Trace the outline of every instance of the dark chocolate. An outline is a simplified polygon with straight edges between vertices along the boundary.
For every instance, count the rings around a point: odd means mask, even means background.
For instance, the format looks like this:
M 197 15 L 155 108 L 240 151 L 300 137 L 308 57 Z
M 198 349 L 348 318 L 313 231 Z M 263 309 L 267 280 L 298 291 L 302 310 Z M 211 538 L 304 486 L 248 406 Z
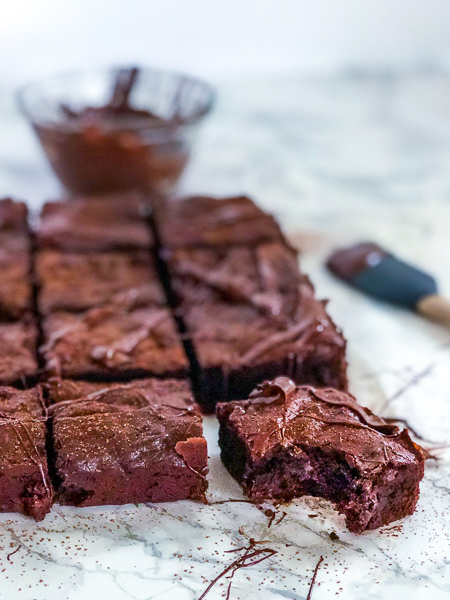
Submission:
M 40 285 L 39 300 L 39 311 L 44 314 L 57 310 L 82 311 L 102 304 L 130 299 L 135 306 L 153 304 L 162 305 L 166 302 L 164 293 L 156 271 L 153 258 L 145 252 L 110 252 L 85 254 L 77 253 L 63 253 L 52 249 L 37 253 L 36 262 L 37 277 Z
M 216 401 L 243 398 L 264 378 L 285 374 L 299 382 L 346 389 L 345 341 L 327 313 L 323 303 L 315 298 L 313 288 L 308 278 L 300 273 L 295 253 L 282 243 L 274 242 L 253 248 L 209 249 L 178 249 L 168 254 L 168 263 L 174 289 L 179 303 L 177 314 L 181 317 L 191 342 L 194 355 L 193 364 L 197 369 L 196 396 L 205 411 L 211 411 Z
M 108 197 L 94 198 L 84 197 L 64 202 L 50 202 L 45 204 L 42 210 L 41 219 L 36 232 L 37 242 L 40 248 L 54 248 L 62 251 L 83 252 L 95 252 L 138 249 L 147 249 L 153 246 L 153 239 L 146 221 L 147 202 L 141 194 L 134 193 L 112 195 Z
M 7 387 L 0 387 L 0 446 L 2 450 L 0 457 L 0 512 L 17 512 L 31 516 L 39 522 L 49 512 L 53 502 L 53 490 L 48 474 L 46 448 L 46 429 L 45 425 L 46 413 L 41 390 L 37 388 L 23 391 Z
M 30 315 L 25 315 L 20 321 L 5 323 L 0 323 L 0 385 L 5 384 L 23 384 L 32 382 L 37 378 L 38 367 L 36 355 L 37 336 L 38 334 L 36 326 Z
M 119 303 L 106 305 L 79 313 L 59 311 L 50 314 L 43 321 L 44 338 L 45 342 L 40 350 L 45 362 L 47 374 L 71 378 L 83 378 L 114 381 L 141 376 L 184 376 L 187 371 L 187 361 L 168 308 L 153 306 L 135 308 L 131 302 Z
M 201 417 L 187 384 L 183 381 L 165 380 L 148 380 L 121 384 L 114 384 L 85 396 L 51 405 L 53 429 L 54 463 L 58 485 L 57 490 L 60 503 L 81 506 L 172 501 L 190 498 L 204 501 L 207 484 L 207 445 L 203 437 Z

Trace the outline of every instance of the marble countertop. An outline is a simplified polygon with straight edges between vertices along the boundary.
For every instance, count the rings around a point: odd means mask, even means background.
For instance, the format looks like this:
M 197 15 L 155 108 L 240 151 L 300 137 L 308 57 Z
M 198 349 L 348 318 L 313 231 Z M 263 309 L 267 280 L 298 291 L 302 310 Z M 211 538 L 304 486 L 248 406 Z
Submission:
M 333 78 L 241 83 L 221 88 L 218 107 L 202 133 L 198 151 L 183 182 L 183 190 L 219 193 L 248 192 L 276 214 L 302 252 L 301 265 L 312 277 L 320 297 L 330 298 L 329 310 L 348 338 L 351 388 L 361 402 L 384 415 L 405 418 L 424 437 L 439 446 L 450 440 L 450 331 L 405 312 L 372 301 L 332 279 L 321 266 L 328 250 L 336 245 L 371 238 L 438 276 L 442 290 L 450 296 L 450 78 L 442 74 L 366 76 L 354 73 Z M 356 536 L 347 532 L 342 521 L 327 503 L 307 497 L 278 512 L 272 522 L 261 510 L 243 501 L 202 506 L 192 502 L 88 509 L 55 508 L 40 525 L 20 516 L 0 515 L 0 599 L 47 600 L 150 600 L 196 600 L 220 572 L 240 554 L 227 552 L 246 545 L 250 536 L 276 552 L 262 563 L 235 572 L 229 599 L 305 599 L 318 558 L 324 556 L 312 595 L 313 600 L 333 599 L 439 600 L 450 597 L 450 453 L 444 450 L 439 461 L 428 461 L 416 514 L 379 531 Z M 0 193 L 26 197 L 36 208 L 43 199 L 58 195 L 58 188 L 25 124 L 18 118 L 6 93 L 0 96 Z M 219 462 L 215 419 L 208 417 L 205 424 L 210 456 L 210 501 L 242 499 L 241 491 Z M 225 599 L 230 579 L 223 578 L 209 591 L 208 600 Z

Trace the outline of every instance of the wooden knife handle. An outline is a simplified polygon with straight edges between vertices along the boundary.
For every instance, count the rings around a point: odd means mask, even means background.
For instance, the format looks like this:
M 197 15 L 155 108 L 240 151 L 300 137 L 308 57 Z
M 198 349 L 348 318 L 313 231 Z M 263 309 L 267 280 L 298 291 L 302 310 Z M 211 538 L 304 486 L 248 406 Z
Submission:
M 426 296 L 419 301 L 416 307 L 418 313 L 429 319 L 433 320 L 446 325 L 450 327 L 450 301 L 443 297 L 437 294 Z

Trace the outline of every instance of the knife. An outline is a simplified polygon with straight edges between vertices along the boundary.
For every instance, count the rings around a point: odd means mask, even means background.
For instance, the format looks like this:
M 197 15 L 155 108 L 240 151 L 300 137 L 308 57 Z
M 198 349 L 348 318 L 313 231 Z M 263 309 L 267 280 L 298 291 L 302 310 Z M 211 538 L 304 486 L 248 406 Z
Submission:
M 329 270 L 337 277 L 363 292 L 373 297 L 414 311 L 429 319 L 450 326 L 450 302 L 438 293 L 438 287 L 434 277 L 399 259 L 373 242 L 364 242 L 353 246 L 336 250 L 331 254 L 326 263 Z

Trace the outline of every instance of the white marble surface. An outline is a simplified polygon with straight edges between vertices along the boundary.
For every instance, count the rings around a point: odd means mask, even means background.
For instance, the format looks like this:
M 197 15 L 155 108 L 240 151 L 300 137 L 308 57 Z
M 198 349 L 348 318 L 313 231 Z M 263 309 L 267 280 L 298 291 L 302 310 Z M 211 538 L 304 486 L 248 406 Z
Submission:
M 203 133 L 200 148 L 184 181 L 184 190 L 222 193 L 248 191 L 274 212 L 303 249 L 302 265 L 312 276 L 320 296 L 331 298 L 329 309 L 348 337 L 351 387 L 361 402 L 386 415 L 406 418 L 423 436 L 440 445 L 450 440 L 450 332 L 404 312 L 371 301 L 333 280 L 322 267 L 323 258 L 333 245 L 371 237 L 437 275 L 443 291 L 450 295 L 450 81 L 444 74 L 418 76 L 353 76 L 293 81 L 248 82 L 221 89 L 221 101 Z M 312 599 L 439 600 L 450 597 L 450 453 L 445 451 L 440 462 L 428 461 L 416 514 L 380 531 L 357 536 L 350 534 L 328 504 L 306 498 L 289 507 L 283 521 L 268 528 L 268 518 L 255 507 L 242 502 L 200 506 L 191 502 L 157 505 L 88 509 L 55 508 L 41 525 L 13 515 L 0 515 L 0 600 L 90 600 L 98 597 L 113 600 L 195 600 L 236 555 L 226 551 L 246 544 L 243 532 L 278 552 L 263 563 L 235 573 L 230 599 L 305 599 L 313 570 L 321 554 L 324 558 Z M 58 192 L 25 126 L 18 121 L 7 99 L 0 100 L 0 192 L 26 196 L 36 207 L 42 199 Z M 217 430 L 213 418 L 206 420 L 210 456 L 210 500 L 242 498 L 239 488 L 221 466 L 216 443 Z M 208 600 L 224 598 L 229 582 L 225 578 L 211 590 Z M 340 537 L 334 542 L 328 536 L 332 530 Z

